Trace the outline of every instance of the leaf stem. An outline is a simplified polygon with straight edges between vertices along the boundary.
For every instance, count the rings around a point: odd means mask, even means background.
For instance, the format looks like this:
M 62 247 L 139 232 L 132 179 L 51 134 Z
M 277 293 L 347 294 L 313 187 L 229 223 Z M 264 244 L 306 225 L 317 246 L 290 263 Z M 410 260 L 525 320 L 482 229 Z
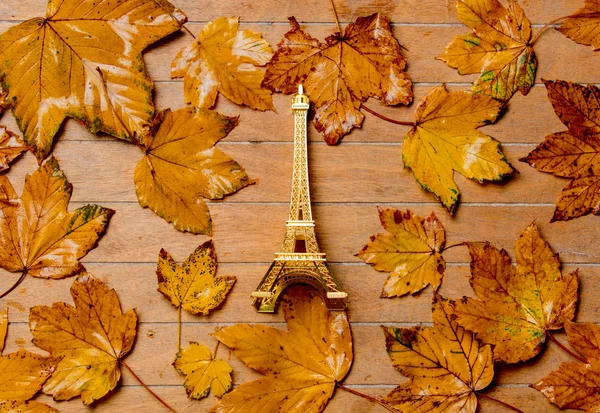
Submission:
M 556 344 L 564 351 L 579 361 L 585 364 L 589 364 L 587 360 L 575 353 L 564 345 L 553 336 L 553 334 L 548 331 L 546 331 L 546 336 L 552 341 Z
M 334 16 L 337 29 L 338 32 L 341 33 L 341 28 L 338 17 L 336 9 L 333 0 L 329 0 L 331 8 L 332 11 Z
M 361 104 L 361 106 L 364 110 L 373 115 L 385 121 L 395 124 L 407 126 L 415 126 L 415 122 L 401 121 L 392 119 L 380 114 L 369 108 L 363 104 Z
M 476 395 L 488 400 L 498 403 L 516 412 L 522 413 L 526 413 L 524 411 L 508 403 L 490 396 L 488 396 L 484 394 L 479 392 L 475 392 Z
M 180 305 L 178 308 L 178 337 L 177 344 L 178 352 L 181 351 L 181 323 L 182 309 Z
M 218 347 L 219 349 L 220 342 L 218 339 L 214 349 L 213 355 L 213 359 L 215 359 L 217 355 Z
M 446 250 L 460 246 L 463 246 L 467 244 L 464 242 L 462 242 L 460 243 L 453 244 L 444 248 L 444 252 Z
M 372 396 L 368 395 L 347 387 L 343 385 L 340 383 L 336 383 L 336 386 L 343 390 L 358 396 L 366 399 L 373 403 L 375 403 L 381 406 L 391 412 L 397 413 L 397 410 L 393 409 L 392 407 L 379 399 Z
M 177 413 L 177 411 L 175 410 L 168 404 L 159 396 L 149 388 L 133 370 L 123 361 L 121 361 L 121 363 L 134 377 L 146 390 L 162 404 L 172 412 Z
M 27 275 L 27 270 L 24 270 L 19 278 L 10 288 L 0 295 L 0 300 L 9 294 L 20 285 Z
M 181 26 L 192 38 L 197 39 L 195 35 L 189 30 L 185 24 L 182 24 Z
M 546 30 L 552 25 L 558 23 L 562 21 L 570 18 L 587 17 L 596 17 L 600 16 L 600 13 L 596 12 L 592 12 L 588 13 L 582 13 L 569 15 L 560 17 L 552 20 L 543 26 L 540 30 L 528 44 L 533 45 Z

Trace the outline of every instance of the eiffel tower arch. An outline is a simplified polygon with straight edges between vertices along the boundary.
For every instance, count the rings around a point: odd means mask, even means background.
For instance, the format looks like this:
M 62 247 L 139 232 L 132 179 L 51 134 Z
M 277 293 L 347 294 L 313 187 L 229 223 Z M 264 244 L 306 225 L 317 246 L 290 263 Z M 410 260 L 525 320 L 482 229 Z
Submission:
M 294 115 L 294 156 L 290 210 L 289 218 L 286 224 L 286 231 L 280 252 L 276 253 L 274 261 L 256 290 L 252 294 L 252 303 L 258 312 L 276 312 L 278 298 L 285 288 L 292 284 L 301 283 L 311 285 L 322 291 L 328 308 L 332 310 L 341 310 L 345 309 L 344 299 L 348 293 L 343 292 L 326 262 L 326 254 L 320 252 L 315 233 L 315 222 L 312 217 L 308 172 L 307 143 L 307 115 L 309 107 L 309 99 L 303 92 L 302 84 L 297 93 L 292 99 L 292 108 Z

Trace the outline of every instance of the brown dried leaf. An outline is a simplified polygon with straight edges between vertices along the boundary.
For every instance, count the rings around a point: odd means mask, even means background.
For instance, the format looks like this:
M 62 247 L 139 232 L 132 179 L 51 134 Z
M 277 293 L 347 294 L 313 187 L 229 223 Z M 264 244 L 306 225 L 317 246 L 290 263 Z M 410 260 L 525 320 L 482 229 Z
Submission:
M 377 13 L 366 17 L 359 17 L 355 22 L 348 25 L 343 33 L 336 33 L 326 38 L 323 44 L 302 30 L 294 17 L 289 18 L 292 29 L 286 34 L 272 60 L 268 65 L 263 85 L 274 91 L 288 94 L 297 92 L 299 84 L 302 84 L 314 104 L 314 123 L 317 130 L 323 134 L 326 142 L 331 145 L 335 144 L 355 127 L 361 127 L 364 116 L 360 111 L 360 104 L 371 97 L 379 98 L 385 105 L 409 104 L 413 98 L 411 81 L 404 71 L 406 64 L 399 45 L 392 33 L 388 18 Z
M 600 2 L 597 0 L 585 0 L 584 6 L 563 22 L 561 26 L 556 29 L 567 37 L 580 44 L 589 45 L 593 46 L 594 50 L 600 49 Z
M 553 175 L 572 179 L 564 188 L 558 200 L 551 222 L 559 220 L 568 220 L 592 213 L 600 215 L 600 89 L 593 85 L 585 86 L 560 80 L 554 81 L 544 81 L 550 100 L 559 119 L 568 127 L 568 131 L 548 135 L 538 147 L 521 160 L 540 171 L 555 174 Z

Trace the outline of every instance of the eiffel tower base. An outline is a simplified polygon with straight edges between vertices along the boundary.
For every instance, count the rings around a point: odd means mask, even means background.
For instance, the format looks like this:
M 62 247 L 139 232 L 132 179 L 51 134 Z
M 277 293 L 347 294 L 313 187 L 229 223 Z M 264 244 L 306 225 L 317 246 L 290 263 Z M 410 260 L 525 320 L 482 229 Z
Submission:
M 297 258 L 289 261 L 285 260 L 275 260 L 261 283 L 256 291 L 252 293 L 253 298 L 252 304 L 258 312 L 271 313 L 276 311 L 279 297 L 287 287 L 293 284 L 306 284 L 315 287 L 322 296 L 329 310 L 337 310 L 341 311 L 346 309 L 344 299 L 348 295 L 341 290 L 324 261 L 301 260 L 303 254 L 298 254 Z

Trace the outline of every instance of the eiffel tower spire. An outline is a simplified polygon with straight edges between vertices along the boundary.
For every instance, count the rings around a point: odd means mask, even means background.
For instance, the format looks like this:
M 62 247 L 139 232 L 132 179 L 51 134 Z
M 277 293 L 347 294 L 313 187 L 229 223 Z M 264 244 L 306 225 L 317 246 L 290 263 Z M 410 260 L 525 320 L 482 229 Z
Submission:
M 276 253 L 274 261 L 256 290 L 252 294 L 253 298 L 252 303 L 259 312 L 275 312 L 277 300 L 282 291 L 291 284 L 300 283 L 312 285 L 323 291 L 329 309 L 341 310 L 345 308 L 343 300 L 348 295 L 341 290 L 326 263 L 326 254 L 320 252 L 315 233 L 315 222 L 312 217 L 309 184 L 307 150 L 307 115 L 309 107 L 309 97 L 303 93 L 303 87 L 299 84 L 298 93 L 292 99 L 292 109 L 294 116 L 294 156 L 290 212 L 283 243 L 280 252 Z

